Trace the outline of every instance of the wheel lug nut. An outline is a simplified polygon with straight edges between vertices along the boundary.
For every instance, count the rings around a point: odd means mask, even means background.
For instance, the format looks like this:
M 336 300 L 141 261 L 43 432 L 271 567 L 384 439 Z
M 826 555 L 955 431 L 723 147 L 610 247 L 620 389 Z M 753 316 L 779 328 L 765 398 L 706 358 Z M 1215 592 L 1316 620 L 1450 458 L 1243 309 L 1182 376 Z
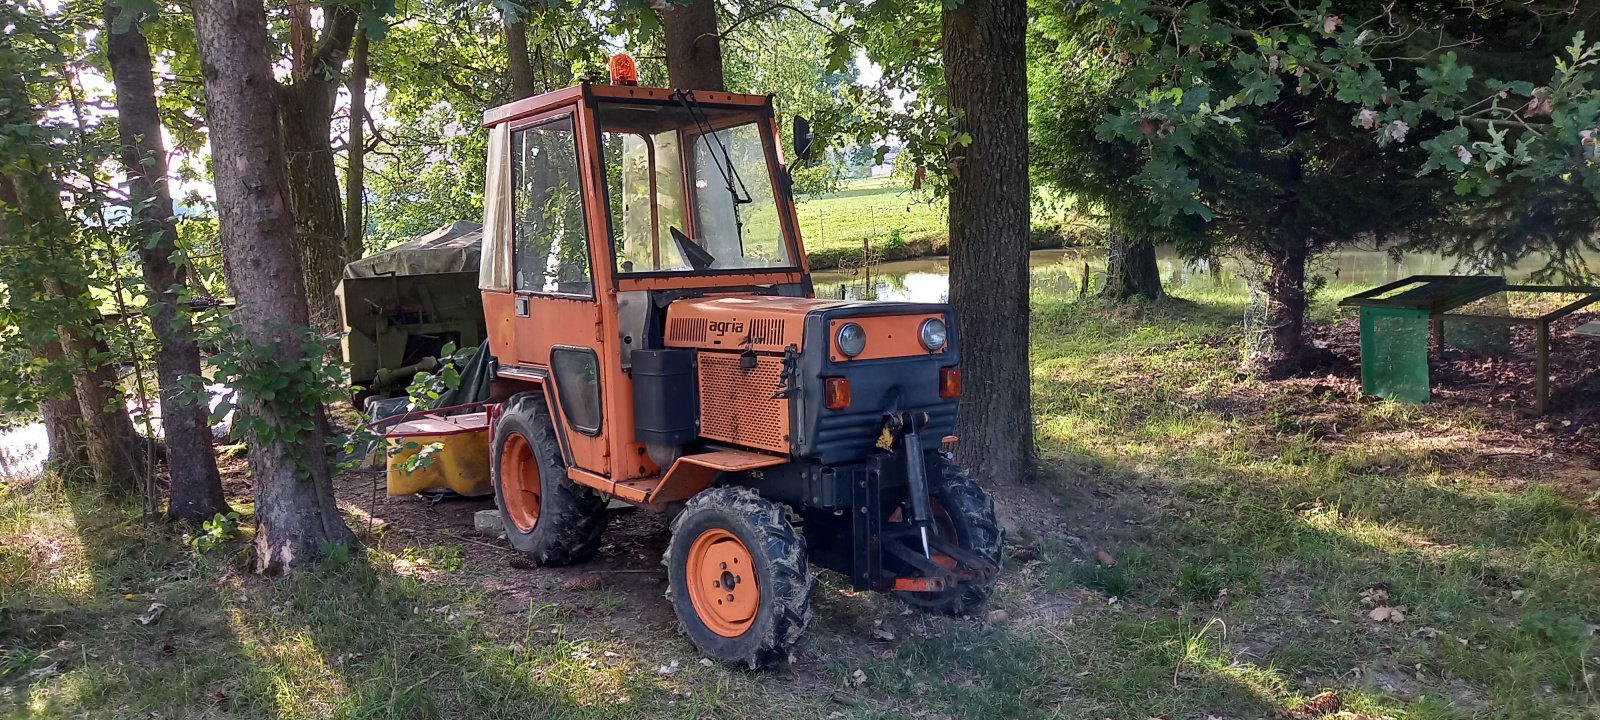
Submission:
M 720 565 L 719 569 L 727 569 L 727 562 L 722 562 L 724 563 L 720 563 Z
M 730 595 L 727 595 L 727 600 L 731 602 L 732 601 L 734 600 L 734 596 L 732 594 L 728 594 Z
M 721 584 L 719 580 L 714 580 L 713 582 L 713 586 L 719 588 L 721 587 Z

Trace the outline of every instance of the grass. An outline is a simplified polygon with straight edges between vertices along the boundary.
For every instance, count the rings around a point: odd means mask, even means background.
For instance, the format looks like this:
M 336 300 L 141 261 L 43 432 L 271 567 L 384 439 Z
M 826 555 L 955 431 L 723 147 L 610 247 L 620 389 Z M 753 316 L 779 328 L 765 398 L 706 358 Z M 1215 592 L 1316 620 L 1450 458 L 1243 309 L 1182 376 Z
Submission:
M 1036 554 L 1030 562 L 1011 562 L 990 606 L 1007 617 L 950 619 L 912 614 L 891 598 L 853 592 L 826 575 L 816 598 L 817 617 L 790 672 L 754 674 L 704 666 L 658 612 L 659 591 L 628 593 L 616 586 L 562 595 L 538 572 L 519 575 L 540 584 L 525 607 L 506 609 L 496 583 L 510 574 L 503 557 L 396 532 L 367 537 L 368 551 L 273 581 L 243 572 L 244 539 L 204 554 L 183 544 L 181 529 L 149 524 L 125 505 L 53 480 L 0 494 L 0 718 L 111 717 L 704 717 L 1240 719 L 1284 715 L 1320 692 L 1333 690 L 1356 716 L 1421 719 L 1592 717 L 1600 704 L 1591 685 L 1600 602 L 1600 525 L 1588 505 L 1554 485 L 1563 466 L 1491 458 L 1475 443 L 1497 424 L 1487 410 L 1365 401 L 1314 380 L 1268 385 L 1236 376 L 1244 298 L 1219 292 L 1129 309 L 1037 298 L 1032 355 L 1041 475 L 1035 484 L 999 489 L 1011 543 Z M 170 606 L 160 623 L 144 627 L 132 621 L 153 600 Z M 1377 607 L 1404 608 L 1401 622 L 1375 622 L 1368 613 Z M 1114 567 L 1096 566 L 1095 547 L 1116 556 Z M 59 674 L 29 677 L 59 659 Z
M 860 259 L 865 241 L 884 260 L 898 260 L 946 253 L 948 246 L 947 205 L 927 191 L 915 191 L 903 186 L 891 177 L 847 180 L 841 191 L 797 199 L 796 208 L 807 253 L 813 269 L 828 269 Z M 1038 212 L 1031 241 L 1035 249 L 1080 244 L 1089 240 L 1062 229 L 1067 223 L 1062 211 Z

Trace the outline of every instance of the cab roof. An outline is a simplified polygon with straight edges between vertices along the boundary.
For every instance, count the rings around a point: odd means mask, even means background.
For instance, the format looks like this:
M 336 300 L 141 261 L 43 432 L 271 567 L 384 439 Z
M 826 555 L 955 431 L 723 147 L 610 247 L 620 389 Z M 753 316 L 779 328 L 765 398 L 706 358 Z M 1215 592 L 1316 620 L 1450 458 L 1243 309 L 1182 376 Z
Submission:
M 608 101 L 675 102 L 676 89 L 598 84 L 585 81 L 580 84 L 519 100 L 487 110 L 484 114 L 483 127 L 491 127 L 568 104 L 578 99 Z M 693 98 L 702 105 L 711 106 L 757 109 L 770 106 L 772 96 L 718 91 L 692 90 Z

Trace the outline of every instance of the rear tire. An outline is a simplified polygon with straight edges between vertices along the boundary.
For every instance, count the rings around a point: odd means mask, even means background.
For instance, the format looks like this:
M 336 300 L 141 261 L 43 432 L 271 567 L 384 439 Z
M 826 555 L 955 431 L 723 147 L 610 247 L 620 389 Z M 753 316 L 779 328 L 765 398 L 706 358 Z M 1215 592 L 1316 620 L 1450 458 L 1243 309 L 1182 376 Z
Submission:
M 595 490 L 575 483 L 567 475 L 553 425 L 540 392 L 517 395 L 504 405 L 505 411 L 497 420 L 491 450 L 491 474 L 496 502 L 509 542 L 513 548 L 541 565 L 560 566 L 586 561 L 597 552 L 607 519 L 607 500 Z
M 984 490 L 957 465 L 941 462 L 936 467 L 941 470 L 937 480 L 930 489 L 936 512 L 935 528 L 943 535 L 948 527 L 955 531 L 955 544 L 962 549 L 973 553 L 993 564 L 998 572 L 1002 565 L 1004 534 L 996 519 L 992 501 Z M 950 589 L 934 593 L 911 592 L 895 593 L 907 603 L 925 611 L 954 615 L 964 615 L 981 606 L 992 592 L 999 572 L 986 583 L 964 582 Z
M 705 490 L 693 497 L 673 522 L 671 539 L 663 561 L 668 569 L 669 585 L 666 597 L 673 606 L 684 632 L 702 654 L 723 663 L 749 669 L 761 669 L 783 662 L 813 616 L 809 604 L 815 580 L 808 568 L 805 541 L 790 523 L 783 506 L 760 497 L 752 488 L 721 487 Z

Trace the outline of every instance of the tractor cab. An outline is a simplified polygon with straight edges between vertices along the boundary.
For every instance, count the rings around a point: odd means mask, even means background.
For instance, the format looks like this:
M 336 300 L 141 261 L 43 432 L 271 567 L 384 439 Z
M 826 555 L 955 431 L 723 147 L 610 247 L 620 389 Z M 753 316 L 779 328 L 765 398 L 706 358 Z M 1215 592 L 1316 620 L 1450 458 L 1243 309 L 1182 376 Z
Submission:
M 963 613 L 987 597 L 999 565 L 1001 536 L 986 494 L 950 461 L 961 381 L 956 320 L 949 305 L 815 299 L 771 100 L 768 96 L 585 83 L 488 110 L 488 160 L 480 277 L 491 392 L 483 412 L 488 442 L 488 470 L 509 542 L 541 564 L 578 563 L 596 552 L 611 499 L 676 514 L 666 559 L 670 596 L 689 636 L 704 653 L 733 664 L 757 667 L 780 661 L 808 621 L 813 564 L 839 571 L 857 587 L 898 593 L 914 606 Z M 798 152 L 803 156 L 809 132 L 797 118 Z

